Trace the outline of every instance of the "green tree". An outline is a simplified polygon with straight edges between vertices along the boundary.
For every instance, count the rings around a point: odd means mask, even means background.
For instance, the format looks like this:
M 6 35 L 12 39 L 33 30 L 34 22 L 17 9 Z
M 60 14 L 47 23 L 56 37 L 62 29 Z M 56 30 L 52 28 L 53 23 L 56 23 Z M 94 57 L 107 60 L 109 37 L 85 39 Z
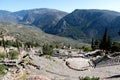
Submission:
M 94 43 L 94 39 L 92 37 L 91 48 L 94 49 L 95 49 Z
M 111 48 L 112 53 L 113 52 L 117 51 L 118 53 L 120 50 L 120 43 L 116 42 L 113 42 L 113 44 Z
M 2 39 L 2 45 L 4 48 L 5 51 L 6 49 L 4 37 L 6 35 L 7 31 L 5 29 L 1 28 L 0 29 L 0 36 Z
M 120 36 L 120 29 L 118 33 Z
M 14 43 L 12 42 L 14 41 L 6 40 L 5 43 L 6 46 L 13 46 Z
M 0 46 L 2 46 L 2 40 L 0 40 Z
M 15 47 L 17 47 L 17 43 L 15 42 L 13 42 L 12 46 Z
M 6 47 L 4 37 L 2 37 L 2 41 L 4 49 L 5 51 L 6 49 Z
M 101 40 L 97 39 L 99 40 L 95 40 L 94 43 L 94 47 L 95 49 L 99 49 L 99 45 L 101 44 Z
M 105 31 L 102 39 L 100 45 L 100 49 L 106 50 L 107 48 L 107 40 L 108 36 L 107 31 L 108 31 L 106 27 L 105 30 Z
M 106 46 L 107 50 L 110 50 L 112 46 L 112 40 L 109 35 L 106 43 Z
M 20 54 L 20 44 L 19 46 L 20 42 L 19 44 L 18 39 L 16 39 L 16 46 Z
M 26 49 L 30 49 L 31 47 L 31 42 L 26 42 L 25 45 Z
M 43 54 L 48 55 L 53 55 L 54 54 L 53 49 L 54 47 L 51 45 L 47 45 L 49 44 L 43 46 Z

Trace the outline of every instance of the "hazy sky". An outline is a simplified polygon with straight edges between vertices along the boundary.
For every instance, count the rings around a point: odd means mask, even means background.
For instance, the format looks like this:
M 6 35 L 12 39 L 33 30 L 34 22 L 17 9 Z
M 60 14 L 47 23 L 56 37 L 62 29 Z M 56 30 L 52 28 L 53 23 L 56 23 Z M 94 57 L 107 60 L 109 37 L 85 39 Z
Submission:
M 1 10 L 16 11 L 26 9 L 41 8 L 51 8 L 60 10 L 68 12 L 71 12 L 75 9 L 107 9 L 111 10 L 118 11 L 120 12 L 120 0 L 0 0 L 0 8 Z

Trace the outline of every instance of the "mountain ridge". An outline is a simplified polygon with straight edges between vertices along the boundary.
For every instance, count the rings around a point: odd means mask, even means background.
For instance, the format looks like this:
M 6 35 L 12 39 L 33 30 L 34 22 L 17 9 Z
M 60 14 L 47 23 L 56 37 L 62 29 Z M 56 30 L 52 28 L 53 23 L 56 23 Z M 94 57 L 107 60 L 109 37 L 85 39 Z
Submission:
M 117 37 L 115 36 L 116 34 L 118 38 L 118 36 L 116 32 L 120 29 L 119 26 L 120 24 L 116 21 L 120 20 L 119 18 L 120 14 L 120 13 L 112 11 L 104 10 L 103 11 L 99 10 L 81 10 L 77 9 L 75 10 L 71 13 L 62 18 L 58 23 L 53 30 L 53 33 L 52 34 L 60 35 L 62 36 L 71 37 L 75 39 L 86 38 L 96 38 L 94 39 L 102 37 L 104 29 L 106 28 L 104 27 L 107 27 L 109 31 L 109 35 L 113 38 Z M 113 33 L 112 31 L 114 27 L 115 31 Z M 116 23 L 116 27 L 115 25 Z
M 120 27 L 120 13 L 115 11 L 106 10 L 92 9 L 77 9 L 70 13 L 68 13 L 54 9 L 44 8 L 39 8 L 37 9 L 22 10 L 20 11 L 12 12 L 1 10 L 0 13 L 0 22 L 6 22 L 22 24 L 30 25 L 35 26 L 41 29 L 45 32 L 49 34 L 59 35 L 60 36 L 72 38 L 77 40 L 82 39 L 87 39 L 96 38 L 94 39 L 100 38 L 102 37 L 105 27 L 108 27 L 109 34 L 114 40 L 118 40 L 119 38 L 119 36 L 117 34 L 118 30 L 120 30 L 119 25 Z

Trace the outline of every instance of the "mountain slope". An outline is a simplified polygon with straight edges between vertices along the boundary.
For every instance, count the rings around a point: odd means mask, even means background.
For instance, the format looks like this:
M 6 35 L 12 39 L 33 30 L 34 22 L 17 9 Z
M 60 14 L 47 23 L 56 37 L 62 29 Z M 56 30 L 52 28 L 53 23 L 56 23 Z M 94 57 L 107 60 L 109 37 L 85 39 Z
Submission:
M 118 39 L 118 35 L 117 31 L 118 32 L 120 28 L 119 25 L 120 27 L 120 13 L 112 11 L 104 10 L 82 10 L 76 9 L 76 10 L 62 18 L 58 23 L 53 30 L 52 34 L 60 35 L 63 36 L 70 37 L 74 39 L 89 38 L 100 38 L 103 34 L 105 27 L 107 27 L 109 31 L 109 34 L 112 38 L 117 39 Z
M 81 45 L 79 44 L 80 42 L 67 38 L 56 36 L 48 34 L 45 33 L 38 28 L 37 28 L 33 26 L 28 26 L 19 24 L 11 23 L 0 23 L 0 32 L 2 30 L 3 32 L 3 30 L 7 31 L 7 34 L 15 37 L 18 33 L 19 35 L 19 40 L 23 41 L 24 42 L 33 42 L 31 41 L 35 42 L 34 41 L 40 44 L 40 45 L 47 44 L 48 44 L 63 43 L 64 45 L 64 43 L 68 45 L 70 44 L 74 46 L 75 45 Z
M 12 13 L 8 11 L 0 10 L 0 22 L 17 22 L 16 16 L 12 15 Z
M 68 14 L 65 12 L 53 9 L 42 8 L 40 9 L 36 9 L 28 10 L 24 10 L 12 13 L 17 16 L 18 16 L 19 22 L 19 23 L 32 25 L 36 26 L 40 28 L 44 31 L 50 33 L 48 32 L 52 30 L 50 30 L 52 26 L 53 27 L 54 27 L 60 19 L 66 15 Z
M 0 10 L 0 22 L 5 22 L 16 23 L 30 25 L 36 26 L 40 28 L 45 32 L 50 33 L 51 30 L 50 29 L 56 25 L 58 21 L 66 15 L 68 14 L 68 13 L 61 11 L 53 9 L 41 8 L 39 9 L 23 10 L 15 12 L 11 12 L 2 10 Z
M 86 39 L 97 38 L 101 38 L 103 34 L 105 28 L 107 27 L 108 29 L 109 35 L 115 40 L 119 40 L 120 38 L 118 34 L 118 32 L 120 29 L 120 13 L 113 11 L 106 10 L 102 10 L 88 9 L 90 10 L 85 9 L 81 10 L 77 9 L 71 13 L 69 14 L 65 12 L 53 9 L 41 8 L 39 9 L 24 10 L 15 12 L 4 11 L 2 9 L 0 12 L 0 22 L 5 22 L 16 23 L 30 25 L 37 27 L 41 29 L 45 32 L 51 34 L 59 35 L 60 36 L 69 37 L 75 39 L 81 39 L 85 40 Z

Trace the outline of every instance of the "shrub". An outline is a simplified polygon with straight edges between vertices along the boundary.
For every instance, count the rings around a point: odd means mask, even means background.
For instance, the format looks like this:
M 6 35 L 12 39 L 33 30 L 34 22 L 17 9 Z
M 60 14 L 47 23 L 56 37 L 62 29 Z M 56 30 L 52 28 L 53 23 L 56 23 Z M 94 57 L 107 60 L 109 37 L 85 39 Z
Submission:
M 111 48 L 112 53 L 113 52 L 117 51 L 118 53 L 120 50 L 120 43 L 116 42 L 114 42 Z
M 91 46 L 84 46 L 83 49 L 85 51 L 92 51 L 92 50 Z
M 2 76 L 6 74 L 5 70 L 9 69 L 8 68 L 8 67 L 4 65 L 0 65 L 0 76 Z
M 19 54 L 19 52 L 14 50 L 10 51 L 8 54 L 8 58 L 12 60 L 15 59 L 17 59 Z
M 81 80 L 100 80 L 100 78 L 98 77 L 93 77 L 91 78 L 87 76 L 85 77 L 84 78 L 82 77 L 78 78 Z
M 4 53 L 0 53 L 0 59 L 4 59 L 6 56 L 6 54 Z
M 5 41 L 6 46 L 12 46 L 13 42 L 9 40 Z

